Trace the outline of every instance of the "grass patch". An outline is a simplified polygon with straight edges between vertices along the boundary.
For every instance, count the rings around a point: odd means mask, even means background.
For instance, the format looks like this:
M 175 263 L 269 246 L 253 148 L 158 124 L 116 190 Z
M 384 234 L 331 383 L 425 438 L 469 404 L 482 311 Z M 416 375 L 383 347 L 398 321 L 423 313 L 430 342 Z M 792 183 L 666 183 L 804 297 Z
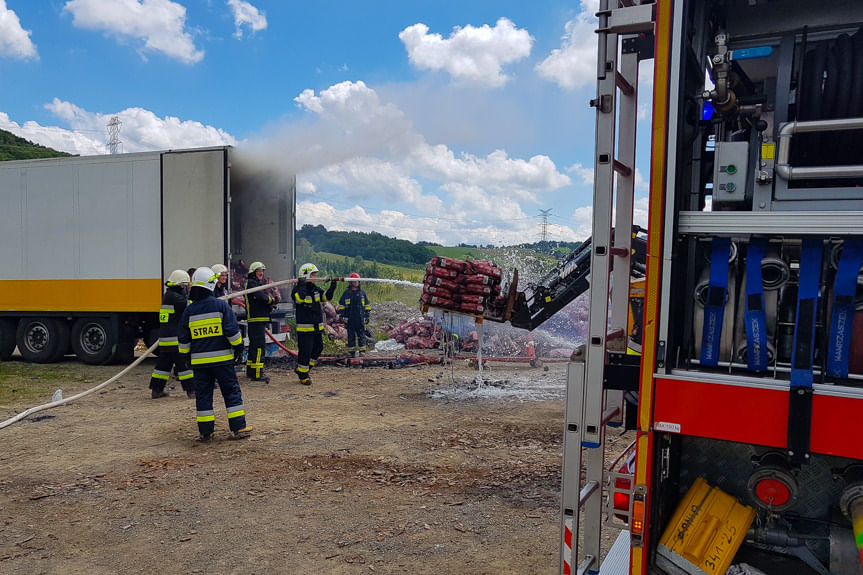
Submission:
M 430 250 L 434 251 L 436 255 L 464 260 L 469 259 L 473 260 L 484 259 L 484 250 L 475 248 L 452 246 L 427 246 Z
M 7 404 L 19 399 L 42 398 L 49 400 L 55 390 L 70 382 L 84 382 L 91 378 L 70 373 L 70 366 L 63 362 L 55 364 L 43 364 L 29 363 L 22 361 L 6 361 L 0 363 L 0 404 Z

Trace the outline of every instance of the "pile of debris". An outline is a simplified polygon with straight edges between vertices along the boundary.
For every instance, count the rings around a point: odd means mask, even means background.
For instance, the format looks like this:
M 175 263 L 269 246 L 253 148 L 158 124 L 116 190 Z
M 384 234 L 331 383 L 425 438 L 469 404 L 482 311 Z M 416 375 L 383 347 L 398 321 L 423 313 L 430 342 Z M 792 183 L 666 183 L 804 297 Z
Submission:
M 423 305 L 456 311 L 462 313 L 483 316 L 487 311 L 492 313 L 501 312 L 505 308 L 506 300 L 501 294 L 502 270 L 489 261 L 483 260 L 463 260 L 441 256 L 436 256 L 428 263 L 423 281 L 423 292 L 420 299 Z
M 440 325 L 436 324 L 432 318 L 428 317 L 422 317 L 420 318 L 412 318 L 404 320 L 397 326 L 388 332 L 390 337 L 399 343 L 404 344 L 407 349 L 429 349 L 437 347 L 443 336 L 443 330 Z
M 325 324 L 325 334 L 331 339 L 347 339 L 347 329 L 343 319 L 339 315 L 332 303 L 328 302 L 321 303 L 324 314 Z

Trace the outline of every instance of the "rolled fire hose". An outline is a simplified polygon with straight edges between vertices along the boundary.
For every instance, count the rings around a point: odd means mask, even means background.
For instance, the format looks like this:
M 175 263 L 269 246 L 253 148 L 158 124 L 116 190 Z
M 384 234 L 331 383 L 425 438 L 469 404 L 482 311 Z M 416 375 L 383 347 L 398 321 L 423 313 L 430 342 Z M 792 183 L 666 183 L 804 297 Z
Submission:
M 151 353 L 158 347 L 158 342 L 154 342 L 142 355 L 116 375 L 92 388 L 73 396 L 30 408 L 0 423 L 0 430 L 37 412 L 61 406 L 96 392 L 114 382 L 138 365 Z M 229 299 L 239 296 L 276 287 L 297 283 L 297 279 L 288 279 L 234 292 L 220 298 L 221 299 Z M 351 278 L 351 281 L 380 282 L 391 282 L 421 286 L 421 284 L 399 280 L 390 280 L 375 278 L 364 279 Z M 346 281 L 341 277 L 333 277 L 331 278 L 312 278 L 306 281 L 328 282 L 333 281 Z

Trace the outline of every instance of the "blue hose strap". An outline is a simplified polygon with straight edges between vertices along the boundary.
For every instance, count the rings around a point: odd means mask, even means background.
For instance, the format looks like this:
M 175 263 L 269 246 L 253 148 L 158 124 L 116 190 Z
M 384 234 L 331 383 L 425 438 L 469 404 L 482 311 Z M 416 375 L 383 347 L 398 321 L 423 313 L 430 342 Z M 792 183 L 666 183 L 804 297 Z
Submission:
M 837 274 L 834 280 L 831 318 L 828 344 L 827 375 L 833 377 L 848 378 L 849 353 L 851 340 L 851 331 L 855 310 L 854 300 L 857 288 L 857 280 L 860 268 L 863 263 L 863 241 L 859 238 L 849 238 L 844 241 L 838 266 Z
M 747 342 L 747 369 L 757 372 L 764 372 L 768 366 L 765 303 L 764 302 L 761 263 L 766 251 L 768 243 L 765 238 L 754 238 L 749 242 L 746 264 L 747 281 L 746 286 L 746 309 L 744 318 L 745 322 Z
M 791 387 L 811 387 L 813 383 L 813 375 L 812 366 L 814 350 L 817 304 L 820 281 L 823 245 L 821 240 L 805 239 L 802 244 L 799 273 L 799 281 L 794 346 L 792 357 Z
M 704 306 L 704 316 L 700 362 L 704 366 L 717 366 L 719 357 L 719 351 L 726 300 L 727 300 L 729 258 L 731 240 L 727 237 L 715 237 L 712 241 L 712 246 L 709 282 L 706 300 Z

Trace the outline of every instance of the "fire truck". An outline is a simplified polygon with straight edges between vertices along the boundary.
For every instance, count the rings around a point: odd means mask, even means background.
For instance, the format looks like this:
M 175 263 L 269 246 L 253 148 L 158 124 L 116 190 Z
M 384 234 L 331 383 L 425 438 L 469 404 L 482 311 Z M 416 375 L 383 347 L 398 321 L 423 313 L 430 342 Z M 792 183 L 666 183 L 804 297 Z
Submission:
M 783 574 L 863 574 L 858 547 L 863 549 L 863 445 L 855 418 L 863 416 L 863 98 L 863 1 L 851 0 L 599 0 L 597 38 L 596 141 L 592 239 L 590 245 L 590 316 L 587 342 L 568 367 L 561 511 L 561 573 L 700 574 L 748 573 Z M 634 353 L 631 310 L 632 235 L 611 231 L 632 229 L 640 64 L 653 59 L 648 228 L 638 353 Z M 610 425 L 634 429 L 632 465 L 606 461 L 604 441 Z M 625 527 L 609 541 L 607 528 L 616 524 Z

